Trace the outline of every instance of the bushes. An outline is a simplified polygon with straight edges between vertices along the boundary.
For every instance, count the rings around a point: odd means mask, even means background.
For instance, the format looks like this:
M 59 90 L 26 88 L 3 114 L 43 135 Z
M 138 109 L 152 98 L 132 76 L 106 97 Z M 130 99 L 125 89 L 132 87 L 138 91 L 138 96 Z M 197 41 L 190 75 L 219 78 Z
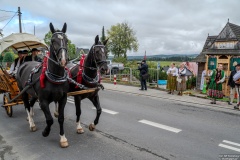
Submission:
M 186 85 L 187 89 L 194 89 L 196 86 L 196 77 L 190 77 L 192 78 L 188 78 L 187 82 L 186 80 Z

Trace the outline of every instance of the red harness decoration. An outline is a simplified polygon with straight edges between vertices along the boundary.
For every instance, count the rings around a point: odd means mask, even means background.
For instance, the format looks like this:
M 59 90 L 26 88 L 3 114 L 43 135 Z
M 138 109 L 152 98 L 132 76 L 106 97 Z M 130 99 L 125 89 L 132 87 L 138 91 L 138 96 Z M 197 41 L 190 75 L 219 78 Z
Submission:
M 45 56 L 43 60 L 42 69 L 42 71 L 40 77 L 40 86 L 41 88 L 45 88 L 45 83 L 44 83 L 46 76 L 45 74 L 47 67 L 48 58 Z M 51 52 L 47 52 L 46 54 L 49 58 L 50 53 Z
M 82 84 L 82 74 L 84 69 L 83 65 L 84 67 L 85 54 L 82 54 L 79 64 L 79 70 L 77 76 L 77 82 L 80 84 Z M 77 89 L 77 86 L 76 87 Z

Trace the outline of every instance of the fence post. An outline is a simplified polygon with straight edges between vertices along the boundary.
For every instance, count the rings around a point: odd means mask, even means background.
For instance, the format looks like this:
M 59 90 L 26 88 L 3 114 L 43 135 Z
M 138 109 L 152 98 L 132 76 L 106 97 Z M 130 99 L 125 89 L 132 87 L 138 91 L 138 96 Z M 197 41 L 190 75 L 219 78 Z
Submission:
M 114 88 L 116 88 L 116 74 L 114 74 Z
M 130 68 L 130 83 L 132 83 L 132 68 Z

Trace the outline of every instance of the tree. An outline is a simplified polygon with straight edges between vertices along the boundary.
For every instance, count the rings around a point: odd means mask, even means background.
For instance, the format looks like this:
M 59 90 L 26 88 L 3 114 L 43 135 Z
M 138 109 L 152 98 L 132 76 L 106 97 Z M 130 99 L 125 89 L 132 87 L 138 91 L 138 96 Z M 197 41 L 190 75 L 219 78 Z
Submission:
M 103 44 L 106 39 L 104 27 L 103 25 L 102 32 L 101 43 Z M 108 43 L 105 45 L 106 53 L 105 51 L 106 55 L 105 55 L 108 60 L 109 47 L 107 46 L 109 46 Z
M 110 30 L 107 31 L 109 39 L 109 47 L 110 51 L 114 54 L 114 57 L 122 57 L 127 58 L 127 56 L 126 54 L 128 50 L 133 50 L 136 52 L 138 49 L 138 45 L 139 47 L 138 41 L 135 35 L 135 31 L 131 28 L 127 22 L 122 22 L 124 23 L 119 23 L 116 25 L 111 26 Z
M 76 58 L 77 54 L 76 56 L 76 48 L 75 44 L 73 44 L 72 45 L 71 40 L 68 39 L 68 48 L 67 46 L 69 58 L 70 60 Z M 49 47 L 51 42 L 52 33 L 50 30 L 46 35 L 45 33 L 44 41 Z
M 5 53 L 3 58 L 3 62 L 13 62 L 14 61 L 14 57 L 12 53 L 8 52 L 6 53 Z

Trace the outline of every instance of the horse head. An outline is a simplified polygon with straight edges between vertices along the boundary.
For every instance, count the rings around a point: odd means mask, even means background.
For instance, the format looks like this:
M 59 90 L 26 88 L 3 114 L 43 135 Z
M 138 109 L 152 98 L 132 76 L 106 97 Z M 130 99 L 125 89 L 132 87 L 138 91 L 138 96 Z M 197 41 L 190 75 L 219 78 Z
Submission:
M 52 56 L 51 58 L 57 62 L 60 66 L 65 67 L 68 61 L 68 57 L 67 46 L 68 40 L 66 35 L 65 34 L 67 29 L 67 25 L 65 22 L 61 31 L 59 30 L 55 30 L 55 29 L 51 22 L 50 25 L 50 29 L 52 33 L 50 49 L 51 52 L 53 52 L 53 56 L 52 53 L 50 56 Z
M 95 42 L 91 49 L 92 50 L 93 58 L 95 62 L 96 66 L 100 71 L 103 74 L 107 72 L 108 68 L 106 58 L 106 52 L 107 54 L 106 48 L 105 46 L 108 40 L 108 39 L 103 42 L 103 44 L 99 41 L 99 37 L 98 34 L 95 38 Z

